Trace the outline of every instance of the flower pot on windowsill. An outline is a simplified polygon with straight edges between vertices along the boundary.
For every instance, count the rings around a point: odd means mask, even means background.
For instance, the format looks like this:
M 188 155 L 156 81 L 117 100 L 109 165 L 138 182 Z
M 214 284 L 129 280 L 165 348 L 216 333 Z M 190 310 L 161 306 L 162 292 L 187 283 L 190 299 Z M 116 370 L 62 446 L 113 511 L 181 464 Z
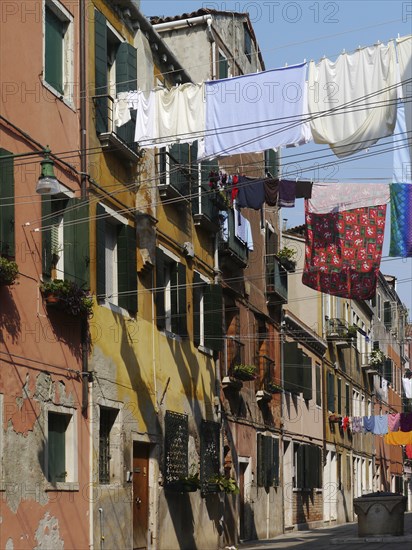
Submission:
M 289 272 L 295 272 L 296 268 L 296 262 L 292 260 L 285 258 L 279 258 L 280 264 Z
M 165 489 L 175 492 L 183 493 L 196 492 L 200 487 L 200 482 L 197 474 L 193 476 L 183 477 L 178 480 L 168 483 L 165 487 Z
M 247 381 L 251 381 L 256 379 L 257 374 L 257 370 L 255 366 L 254 365 L 250 365 L 238 364 L 240 365 L 235 365 L 233 369 L 233 376 L 238 379 L 240 380 Z
M 93 299 L 90 294 L 71 281 L 57 279 L 47 282 L 43 282 L 40 287 L 42 293 L 47 307 L 52 307 L 63 311 L 69 315 L 76 316 L 86 315 L 88 317 L 92 315 Z
M 265 386 L 265 388 L 264 389 L 271 394 L 282 393 L 283 389 L 282 387 L 278 385 L 273 382 L 268 382 Z

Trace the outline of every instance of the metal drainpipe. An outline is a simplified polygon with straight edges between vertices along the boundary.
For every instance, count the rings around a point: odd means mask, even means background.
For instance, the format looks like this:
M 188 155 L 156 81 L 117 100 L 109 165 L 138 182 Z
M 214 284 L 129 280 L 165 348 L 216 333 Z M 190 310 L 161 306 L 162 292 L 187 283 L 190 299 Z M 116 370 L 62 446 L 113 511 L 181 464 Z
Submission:
M 80 142 L 81 184 L 81 195 L 84 200 L 87 195 L 87 161 L 86 157 L 87 137 L 86 133 L 87 129 L 87 123 L 86 116 L 87 112 L 86 91 L 86 23 L 85 0 L 80 0 L 79 6 L 80 12 L 79 17 L 80 15 Z
M 100 506 L 99 510 L 100 522 L 100 549 L 103 550 L 104 550 L 104 539 L 105 541 L 104 532 L 104 523 L 103 510 Z

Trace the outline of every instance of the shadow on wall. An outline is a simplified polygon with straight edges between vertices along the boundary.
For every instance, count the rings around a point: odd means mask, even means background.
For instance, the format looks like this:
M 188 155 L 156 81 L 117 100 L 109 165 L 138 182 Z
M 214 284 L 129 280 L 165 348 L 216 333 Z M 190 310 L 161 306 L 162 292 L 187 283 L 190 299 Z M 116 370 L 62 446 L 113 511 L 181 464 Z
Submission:
M 21 331 L 21 318 L 18 310 L 16 306 L 10 289 L 6 286 L 0 286 L 0 300 L 1 304 L 0 313 L 0 326 L 2 327 L 2 331 L 0 334 L 0 341 L 4 341 L 2 334 L 3 331 L 7 332 L 11 338 L 13 343 L 17 343 L 20 339 Z

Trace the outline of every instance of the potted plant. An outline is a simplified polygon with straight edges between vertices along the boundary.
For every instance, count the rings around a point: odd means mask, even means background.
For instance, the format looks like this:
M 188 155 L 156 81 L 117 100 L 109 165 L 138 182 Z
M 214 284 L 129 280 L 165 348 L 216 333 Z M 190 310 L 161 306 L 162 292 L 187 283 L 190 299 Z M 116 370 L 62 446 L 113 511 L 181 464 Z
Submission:
M 346 333 L 347 338 L 356 338 L 357 334 L 357 326 L 355 325 L 349 325 L 347 328 L 347 335 Z
M 233 371 L 233 376 L 238 379 L 247 381 L 249 380 L 253 380 L 256 378 L 257 370 L 256 366 L 252 364 L 238 364 L 234 366 Z
M 377 366 L 377 367 L 382 366 L 386 358 L 386 357 L 383 351 L 379 349 L 374 349 L 370 354 L 369 361 L 370 365 Z
M 214 201 L 217 207 L 220 211 L 228 210 L 230 207 L 230 201 L 227 194 L 224 190 L 218 190 L 214 191 Z
M 93 300 L 91 294 L 81 288 L 74 282 L 66 280 L 55 279 L 51 281 L 42 283 L 40 288 L 45 298 L 46 304 L 51 307 L 57 307 L 66 313 L 73 316 L 83 315 L 92 316 Z
M 6 285 L 8 286 L 14 284 L 19 274 L 19 271 L 17 263 L 4 257 L 0 257 L 0 285 Z
M 296 260 L 297 250 L 285 246 L 277 252 L 277 256 L 281 264 L 287 271 L 294 272 L 296 267 Z
M 281 386 L 270 380 L 265 385 L 265 390 L 270 393 L 274 394 L 277 393 L 281 393 L 283 390 Z
M 218 474 L 211 478 L 210 483 L 217 485 L 218 491 L 223 491 L 228 494 L 239 494 L 240 490 L 236 480 L 231 477 L 228 477 L 224 475 Z
M 201 482 L 200 484 L 199 474 L 196 470 L 196 466 L 192 465 L 189 472 L 188 476 L 180 476 L 177 480 L 167 483 L 165 488 L 172 491 L 181 493 L 194 492 L 201 488 Z

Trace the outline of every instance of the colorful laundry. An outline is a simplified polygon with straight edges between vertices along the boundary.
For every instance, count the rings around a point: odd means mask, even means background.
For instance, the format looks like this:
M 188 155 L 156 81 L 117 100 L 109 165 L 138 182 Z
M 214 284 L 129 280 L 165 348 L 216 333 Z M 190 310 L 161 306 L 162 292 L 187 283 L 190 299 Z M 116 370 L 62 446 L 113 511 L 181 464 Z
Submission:
M 394 183 L 390 185 L 391 207 L 391 232 L 389 256 L 412 257 L 412 184 Z
M 386 444 L 395 445 L 405 445 L 412 444 L 412 432 L 405 432 L 400 431 L 396 432 L 390 432 L 384 436 L 384 441 Z
M 404 391 L 405 397 L 409 399 L 412 399 L 412 378 L 404 378 L 406 377 L 402 378 L 402 382 Z
M 305 214 L 307 234 L 305 253 L 305 261 L 302 282 L 307 286 L 324 293 L 354 299 L 370 299 L 375 295 L 383 244 L 385 223 L 386 205 L 382 205 L 372 208 L 361 208 L 344 212 L 325 214 L 313 214 L 309 208 L 309 201 L 305 201 Z
M 239 176 L 237 188 L 238 188 L 238 193 L 236 199 L 238 208 L 243 208 L 245 207 L 260 210 L 265 201 L 264 179 L 255 179 L 244 176 Z
M 396 183 L 412 184 L 412 150 L 411 139 L 407 138 L 412 134 L 407 134 L 407 128 L 405 116 L 405 104 L 402 100 L 398 101 L 397 116 L 395 131 L 393 138 L 393 182 Z
M 400 414 L 398 413 L 394 413 L 392 414 L 388 414 L 388 431 L 391 432 L 395 432 L 399 430 L 400 424 Z
M 352 417 L 351 421 L 352 423 L 352 432 L 355 433 L 361 433 L 363 430 L 362 417 Z
M 236 207 L 236 203 L 234 203 L 234 219 L 235 221 L 234 226 L 234 230 L 235 236 L 243 242 L 248 248 L 248 250 L 253 251 L 254 248 L 253 243 L 252 232 L 250 222 L 238 211 Z
M 385 415 L 377 415 L 374 417 L 374 421 L 373 432 L 375 435 L 384 435 L 388 433 L 388 417 L 385 413 Z
M 365 416 L 363 418 L 363 429 L 365 433 L 370 432 L 374 433 L 375 423 L 375 416 L 369 416 L 371 417 Z
M 271 206 L 277 206 L 278 202 L 279 190 L 279 181 L 271 178 L 266 178 L 264 181 L 264 185 L 265 201 L 266 205 Z
M 412 444 L 407 444 L 405 447 L 405 452 L 408 459 L 412 459 Z
M 404 104 L 405 116 L 406 135 L 410 137 L 412 134 L 412 102 L 410 101 L 412 76 L 412 35 L 407 36 L 396 39 L 397 55 L 399 63 L 399 69 L 400 79 L 402 83 L 402 96 L 405 100 Z M 409 138 L 409 156 L 412 160 L 412 142 Z M 409 181 L 405 180 L 401 183 L 406 183 Z M 412 177 L 411 172 L 409 177 Z M 411 169 L 409 166 L 409 172 Z
M 279 195 L 278 206 L 290 208 L 295 206 L 295 199 L 303 198 L 307 199 L 311 198 L 312 194 L 312 189 L 313 185 L 312 182 L 306 181 L 301 181 L 280 179 L 278 183 L 279 187 Z
M 390 199 L 390 188 L 389 184 L 346 184 L 342 183 L 334 184 L 326 184 L 314 183 L 312 189 L 312 193 L 309 202 L 309 208 L 312 213 L 323 214 L 353 210 L 357 208 L 361 208 L 372 207 L 389 203 Z
M 311 60 L 309 67 L 309 94 L 308 101 L 312 134 L 316 143 L 329 144 L 336 156 L 345 157 L 372 146 L 380 139 L 393 134 L 396 121 L 397 76 L 395 47 L 392 41 L 386 46 L 382 44 L 361 49 L 352 54 L 341 54 L 335 63 L 323 58 L 317 65 Z
M 412 431 L 412 413 L 400 413 L 400 431 L 404 432 L 408 432 Z
M 301 143 L 306 138 L 303 123 L 304 114 L 307 110 L 304 91 L 305 85 L 306 64 L 302 63 L 288 67 L 214 81 L 205 82 L 206 114 L 206 121 L 204 151 L 199 150 L 198 159 L 226 156 L 240 153 L 255 152 Z

